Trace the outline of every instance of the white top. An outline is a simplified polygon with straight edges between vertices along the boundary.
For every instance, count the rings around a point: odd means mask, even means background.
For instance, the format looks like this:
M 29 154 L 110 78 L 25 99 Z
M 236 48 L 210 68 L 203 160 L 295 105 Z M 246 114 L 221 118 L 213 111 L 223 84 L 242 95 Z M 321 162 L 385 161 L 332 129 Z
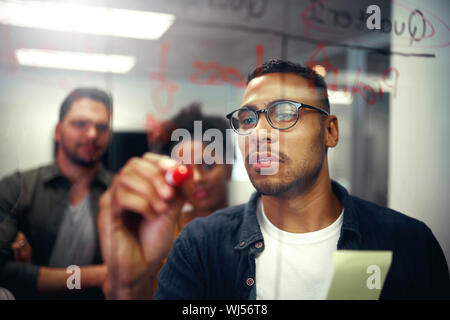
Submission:
M 73 206 L 69 203 L 66 208 L 51 255 L 49 262 L 49 267 L 60 268 L 66 268 L 70 265 L 76 265 L 80 266 L 89 265 L 94 262 L 96 246 L 96 225 L 94 215 L 91 208 L 90 202 L 91 200 L 89 193 L 77 206 Z
M 256 267 L 256 300 L 272 300 L 281 299 L 285 300 L 298 299 L 318 300 L 326 298 L 333 275 L 333 254 L 336 249 L 343 221 L 343 210 L 337 220 L 327 227 L 317 231 L 305 233 L 291 233 L 282 230 L 273 225 L 265 215 L 261 198 L 258 205 L 257 216 L 264 239 L 264 251 L 255 259 Z

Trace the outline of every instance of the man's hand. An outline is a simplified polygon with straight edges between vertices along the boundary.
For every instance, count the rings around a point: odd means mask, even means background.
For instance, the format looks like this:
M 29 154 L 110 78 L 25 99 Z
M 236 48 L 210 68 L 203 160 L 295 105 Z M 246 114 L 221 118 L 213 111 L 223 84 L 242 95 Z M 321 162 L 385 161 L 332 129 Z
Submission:
M 41 297 L 56 298 L 61 297 L 61 294 L 71 294 L 67 287 L 67 279 L 69 276 L 65 268 L 58 268 L 40 267 L 37 283 L 37 290 Z M 101 287 L 104 285 L 107 275 L 107 269 L 106 265 L 81 266 L 81 288 L 86 289 L 96 287 Z M 11 246 L 14 252 L 15 261 L 30 263 L 32 262 L 32 249 L 24 233 L 19 231 L 14 241 Z
M 14 260 L 20 262 L 31 263 L 32 259 L 32 249 L 26 237 L 23 232 L 19 231 L 14 241 L 11 246 L 13 250 L 14 254 Z
M 176 162 L 167 157 L 149 153 L 140 158 L 131 158 L 115 177 L 111 186 L 102 196 L 99 203 L 100 209 L 98 223 L 100 242 L 104 262 L 108 268 L 108 275 L 103 286 L 104 295 L 110 299 L 134 299 L 151 298 L 153 289 L 153 279 L 163 259 L 169 252 L 173 244 L 175 227 L 184 201 L 178 190 L 168 184 L 164 178 L 164 172 L 175 166 Z

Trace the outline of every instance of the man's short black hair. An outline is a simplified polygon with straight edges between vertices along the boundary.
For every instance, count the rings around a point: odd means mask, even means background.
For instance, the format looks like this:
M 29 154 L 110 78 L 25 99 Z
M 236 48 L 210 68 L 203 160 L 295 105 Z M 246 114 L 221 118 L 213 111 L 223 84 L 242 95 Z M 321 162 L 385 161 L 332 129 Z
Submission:
M 63 101 L 60 108 L 59 121 L 63 121 L 66 115 L 69 111 L 74 101 L 80 98 L 87 98 L 103 103 L 108 110 L 112 112 L 113 107 L 113 103 L 112 96 L 106 92 L 100 89 L 87 87 L 85 88 L 77 88 L 70 92 L 68 96 Z
M 318 74 L 313 70 L 309 68 L 293 62 L 284 60 L 276 59 L 272 59 L 265 62 L 260 66 L 254 69 L 248 76 L 247 80 L 247 84 L 256 77 L 271 73 L 292 73 L 302 77 L 310 81 L 311 85 L 313 85 L 323 108 L 329 112 L 330 108 L 329 101 L 327 93 L 327 87 L 324 78 Z

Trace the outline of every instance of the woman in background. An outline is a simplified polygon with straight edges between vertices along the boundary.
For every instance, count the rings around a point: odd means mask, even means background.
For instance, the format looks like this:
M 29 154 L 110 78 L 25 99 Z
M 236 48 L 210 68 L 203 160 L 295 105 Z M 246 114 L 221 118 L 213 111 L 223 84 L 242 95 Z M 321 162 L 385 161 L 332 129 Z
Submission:
M 173 158 L 179 157 L 187 160 L 187 165 L 192 171 L 192 178 L 183 184 L 182 191 L 186 199 L 186 205 L 183 207 L 177 227 L 176 236 L 182 228 L 195 218 L 208 216 L 215 211 L 229 206 L 229 193 L 228 186 L 231 176 L 233 164 L 226 164 L 226 150 L 233 150 L 233 144 L 226 139 L 229 124 L 224 117 L 216 116 L 207 116 L 202 113 L 200 105 L 193 104 L 181 110 L 172 120 L 160 123 L 156 126 L 157 130 L 149 132 L 150 151 L 167 155 Z M 221 159 L 214 162 L 206 162 L 203 156 L 205 149 L 211 142 L 209 141 L 195 140 L 200 134 L 194 135 L 195 121 L 200 121 L 201 126 L 197 125 L 197 130 L 201 129 L 201 139 L 207 130 L 216 129 L 221 133 L 222 139 L 221 143 L 222 151 L 216 150 L 211 154 L 214 159 Z M 191 140 L 171 141 L 172 132 L 177 129 L 184 129 L 190 134 Z M 191 156 L 184 157 L 186 152 Z
M 231 176 L 233 164 L 226 164 L 225 158 L 226 150 L 233 150 L 234 145 L 226 140 L 226 132 L 229 127 L 228 122 L 224 118 L 217 116 L 204 116 L 198 104 L 193 104 L 182 110 L 171 120 L 160 123 L 155 119 L 151 119 L 152 124 L 148 134 L 148 139 L 151 152 L 164 154 L 175 159 L 179 157 L 188 160 L 183 163 L 192 170 L 192 177 L 183 184 L 181 190 L 186 200 L 175 230 L 174 240 L 187 224 L 196 218 L 205 217 L 218 210 L 229 206 L 229 193 L 228 186 Z M 202 156 L 210 141 L 194 140 L 194 121 L 201 121 L 201 138 L 208 129 L 218 129 L 222 136 L 222 154 L 211 153 L 213 157 L 222 161 L 210 163 L 205 162 Z M 172 132 L 177 129 L 185 129 L 190 134 L 191 140 L 171 141 Z M 155 279 L 154 284 L 154 293 L 159 283 Z M 164 258 L 160 270 L 165 262 Z M 185 156 L 187 151 L 190 156 Z

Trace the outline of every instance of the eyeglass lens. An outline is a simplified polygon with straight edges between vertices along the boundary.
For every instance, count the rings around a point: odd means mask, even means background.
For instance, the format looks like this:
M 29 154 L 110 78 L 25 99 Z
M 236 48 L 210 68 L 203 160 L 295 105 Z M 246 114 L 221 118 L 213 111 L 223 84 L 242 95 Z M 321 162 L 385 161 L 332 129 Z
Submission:
M 297 108 L 294 104 L 287 102 L 280 102 L 274 104 L 269 107 L 268 112 L 268 116 L 273 126 L 279 129 L 284 129 L 288 128 L 294 124 L 297 119 Z M 231 118 L 231 122 L 234 129 L 240 133 L 243 134 L 249 133 L 252 129 L 256 127 L 258 121 L 258 117 L 257 112 L 251 109 L 241 109 L 234 112 Z

